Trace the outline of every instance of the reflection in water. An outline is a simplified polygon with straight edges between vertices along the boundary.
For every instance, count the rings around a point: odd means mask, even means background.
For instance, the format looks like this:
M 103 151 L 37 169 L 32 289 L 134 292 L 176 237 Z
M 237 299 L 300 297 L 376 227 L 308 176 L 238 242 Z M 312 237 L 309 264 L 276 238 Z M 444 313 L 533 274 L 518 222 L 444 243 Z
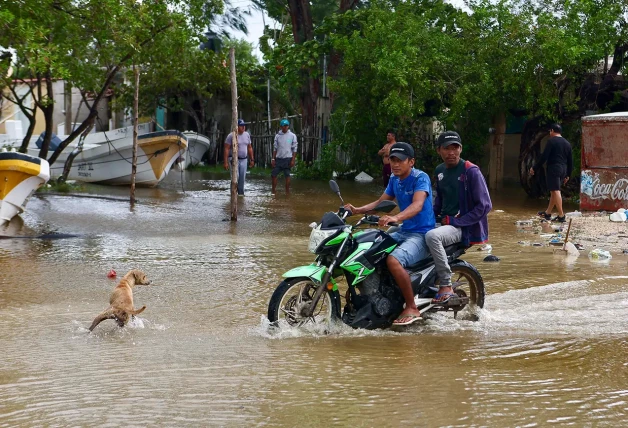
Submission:
M 325 184 L 293 180 L 293 196 L 270 196 L 270 180 L 247 178 L 247 196 L 239 199 L 238 224 L 222 221 L 229 217 L 229 186 L 225 175 L 184 172 L 185 193 L 178 173 L 170 176 L 160 189 L 138 189 L 138 204 L 132 212 L 125 202 L 57 196 L 33 197 L 25 214 L 0 235 L 38 235 L 51 232 L 76 234 L 80 237 L 60 240 L 0 239 L 0 426 L 73 425 L 181 425 L 373 426 L 378 425 L 541 426 L 554 423 L 584 425 L 621 423 L 628 411 L 626 364 L 628 327 L 622 321 L 628 314 L 626 259 L 618 255 L 607 265 L 592 264 L 585 255 L 574 260 L 552 254 L 552 248 L 518 245 L 518 240 L 537 241 L 539 236 L 517 231 L 513 223 L 537 211 L 537 203 L 509 193 L 509 200 L 496 197 L 490 218 L 492 253 L 502 258 L 499 263 L 482 263 L 485 253 L 471 250 L 464 258 L 478 267 L 486 282 L 488 297 L 479 322 L 460 321 L 438 313 L 423 323 L 400 331 L 359 331 L 343 326 L 270 329 L 265 318 L 268 299 L 286 270 L 314 260 L 307 250 L 308 224 L 340 204 Z M 134 290 L 135 306 L 147 305 L 147 309 L 124 330 L 106 320 L 90 335 L 86 328 L 106 304 L 116 282 L 105 277 L 111 267 L 121 275 L 133 267 L 145 270 L 156 285 Z M 366 203 L 381 194 L 379 186 L 340 182 L 344 200 L 356 204 Z M 128 188 L 89 186 L 90 193 L 127 198 Z

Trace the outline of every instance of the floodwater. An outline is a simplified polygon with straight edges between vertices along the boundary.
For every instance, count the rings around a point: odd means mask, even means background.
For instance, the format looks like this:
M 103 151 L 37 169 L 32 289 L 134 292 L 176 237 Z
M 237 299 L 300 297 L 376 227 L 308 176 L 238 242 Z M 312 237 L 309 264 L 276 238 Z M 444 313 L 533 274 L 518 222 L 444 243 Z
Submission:
M 229 215 L 228 175 L 173 172 L 158 189 L 138 189 L 139 204 L 130 212 L 127 202 L 59 196 L 35 197 L 28 204 L 29 211 L 1 230 L 0 234 L 33 235 L 55 232 L 81 235 L 67 240 L 0 239 L 0 426 L 66 426 L 476 426 L 623 425 L 628 411 L 628 271 L 625 256 L 618 255 L 608 264 L 593 263 L 584 255 L 574 260 L 552 254 L 551 248 L 517 245 L 517 241 L 539 239 L 516 231 L 514 221 L 536 212 L 546 201 L 527 201 L 516 188 L 493 194 L 495 211 L 490 214 L 491 244 L 501 263 L 482 263 L 485 253 L 472 250 L 464 257 L 480 269 L 489 294 L 479 322 L 459 321 L 440 314 L 403 331 L 358 331 L 339 327 L 330 332 L 309 328 L 269 331 L 265 319 L 268 299 L 284 271 L 313 260 L 307 250 L 308 224 L 340 204 L 324 183 L 293 180 L 293 196 L 270 195 L 270 179 L 247 179 L 247 196 L 240 199 L 238 223 L 224 221 Z M 113 267 L 120 276 L 133 267 L 143 269 L 156 285 L 134 289 L 135 306 L 147 305 L 147 310 L 123 330 L 108 319 L 88 335 L 87 326 L 106 305 L 115 282 L 105 275 Z M 359 204 L 375 199 L 381 190 L 378 186 L 339 182 L 346 201 Z M 103 196 L 126 197 L 128 189 L 92 186 L 87 191 Z

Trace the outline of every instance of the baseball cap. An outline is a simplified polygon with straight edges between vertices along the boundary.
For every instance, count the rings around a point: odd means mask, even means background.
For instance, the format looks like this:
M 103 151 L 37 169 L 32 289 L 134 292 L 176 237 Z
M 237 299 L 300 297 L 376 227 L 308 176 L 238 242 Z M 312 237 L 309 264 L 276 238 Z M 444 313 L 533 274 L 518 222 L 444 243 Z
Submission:
M 238 122 L 238 126 L 245 126 L 246 124 L 244 120 L 243 119 L 239 119 Z
M 411 145 L 405 142 L 396 142 L 391 148 L 389 153 L 389 157 L 396 157 L 402 160 L 415 157 L 414 149 Z
M 437 147 L 446 147 L 452 144 L 457 144 L 462 146 L 460 135 L 456 132 L 452 131 L 447 131 L 440 134 L 437 140 Z
M 286 119 L 282 119 L 280 122 L 280 126 L 283 126 L 290 125 L 290 122 Z

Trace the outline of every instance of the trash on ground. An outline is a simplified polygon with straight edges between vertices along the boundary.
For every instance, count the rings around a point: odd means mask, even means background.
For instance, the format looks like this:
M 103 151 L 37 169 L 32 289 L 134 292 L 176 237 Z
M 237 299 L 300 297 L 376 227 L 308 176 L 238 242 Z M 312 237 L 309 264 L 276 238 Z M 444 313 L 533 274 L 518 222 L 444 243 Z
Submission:
M 623 212 L 616 212 L 611 214 L 610 213 L 609 220 L 613 222 L 625 222 L 627 219 L 627 217 L 625 213 Z
M 519 227 L 532 227 L 533 225 L 533 221 L 531 220 L 519 220 L 515 222 L 515 225 Z
M 536 242 L 532 244 L 532 246 L 539 247 L 545 246 L 541 243 Z
M 612 255 L 607 251 L 602 249 L 596 248 L 589 252 L 589 258 L 593 259 L 594 260 L 608 260 L 612 259 Z
M 553 237 L 549 242 L 550 245 L 556 246 L 560 246 L 564 245 L 564 239 L 559 237 Z
M 373 177 L 364 172 L 360 172 L 355 178 L 355 181 L 362 182 L 371 182 L 373 181 Z
M 530 241 L 518 241 L 518 244 L 525 246 L 529 246 L 530 245 Z
M 496 213 L 502 213 L 505 211 L 503 210 L 495 210 Z
M 567 213 L 565 214 L 566 218 L 570 218 L 581 217 L 582 215 L 582 213 L 581 212 L 576 210 L 577 211 Z
M 623 249 L 622 252 L 624 254 L 628 254 L 628 249 Z
M 107 277 L 110 278 L 116 278 L 117 274 L 115 270 L 113 269 L 112 269 L 107 273 Z
M 564 247 L 563 249 L 567 252 L 567 255 L 573 255 L 578 256 L 580 253 L 577 248 L 573 243 L 569 242 L 567 242 Z
M 576 243 L 573 245 L 577 248 L 576 249 L 580 250 L 584 250 L 585 248 L 584 244 Z
M 496 262 L 500 261 L 500 258 L 494 255 L 488 255 L 482 260 L 485 262 Z
M 486 251 L 490 252 L 492 249 L 492 245 L 488 244 L 485 244 L 480 247 L 478 247 L 477 251 Z

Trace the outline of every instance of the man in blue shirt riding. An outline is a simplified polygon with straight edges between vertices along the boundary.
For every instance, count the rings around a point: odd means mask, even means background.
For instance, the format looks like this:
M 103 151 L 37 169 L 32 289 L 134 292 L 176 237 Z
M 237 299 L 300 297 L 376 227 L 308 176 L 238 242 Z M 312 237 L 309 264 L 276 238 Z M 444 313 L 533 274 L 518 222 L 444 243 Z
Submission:
M 435 218 L 432 203 L 432 189 L 429 176 L 424 172 L 415 168 L 414 150 L 410 144 L 403 142 L 397 142 L 390 149 L 389 157 L 393 175 L 390 180 L 385 191 L 378 200 L 357 208 L 350 204 L 346 204 L 344 208 L 355 214 L 362 214 L 373 210 L 382 200 L 397 200 L 401 212 L 392 216 L 387 215 L 380 217 L 379 226 L 385 226 L 391 223 L 403 222 L 400 231 L 390 234 L 399 244 L 387 258 L 387 266 L 400 289 L 405 301 L 405 308 L 392 325 L 409 325 L 421 319 L 421 315 L 416 306 L 410 278 L 406 268 L 427 257 L 429 253 L 425 241 L 425 234 L 435 227 Z

